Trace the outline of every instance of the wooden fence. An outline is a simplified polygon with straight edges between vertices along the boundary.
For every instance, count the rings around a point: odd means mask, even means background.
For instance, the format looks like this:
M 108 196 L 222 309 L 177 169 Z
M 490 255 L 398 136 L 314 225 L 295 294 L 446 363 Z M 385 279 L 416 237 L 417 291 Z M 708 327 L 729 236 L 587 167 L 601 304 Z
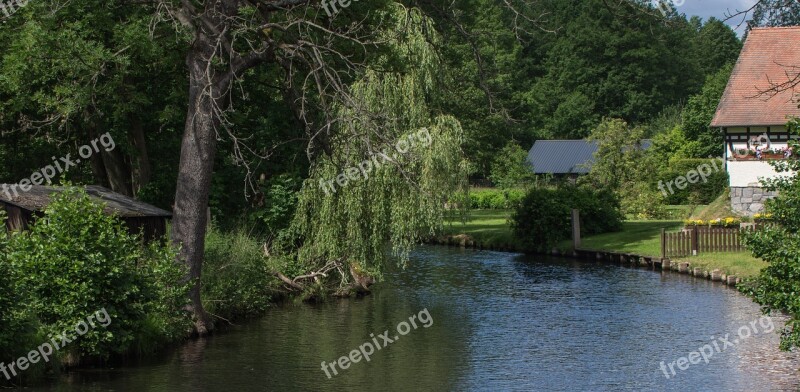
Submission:
M 742 229 L 736 228 L 723 228 L 695 227 L 691 229 L 685 229 L 679 232 L 673 233 L 667 233 L 663 228 L 661 234 L 661 258 L 692 256 L 701 253 L 724 252 L 737 252 L 746 250 L 742 242 L 741 233 Z

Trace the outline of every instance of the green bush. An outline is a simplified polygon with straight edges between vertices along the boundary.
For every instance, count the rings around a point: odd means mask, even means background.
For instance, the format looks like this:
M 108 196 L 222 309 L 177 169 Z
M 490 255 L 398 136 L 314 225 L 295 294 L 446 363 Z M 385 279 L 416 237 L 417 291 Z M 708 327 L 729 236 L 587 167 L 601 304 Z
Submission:
M 277 290 L 269 282 L 276 282 L 267 263 L 262 244 L 242 229 L 224 233 L 213 227 L 207 234 L 206 241 L 202 293 L 204 306 L 212 314 L 230 320 L 244 318 L 261 314 L 269 307 L 273 295 Z
M 536 251 L 548 251 L 557 245 L 560 241 L 571 238 L 571 209 L 580 209 L 581 227 L 581 235 L 589 235 L 620 230 L 622 225 L 622 216 L 620 212 L 619 202 L 611 192 L 594 190 L 587 187 L 580 187 L 569 185 L 563 185 L 557 188 L 535 188 L 529 191 L 512 217 L 512 227 L 515 235 L 521 242 L 524 248 Z
M 469 208 L 476 209 L 512 209 L 519 205 L 525 194 L 524 190 L 518 189 L 509 189 L 505 190 L 495 189 L 478 189 L 469 191 L 470 204 Z
M 0 208 L 0 222 L 3 226 L 0 230 L 0 360 L 15 357 L 21 353 L 18 346 L 30 332 L 31 326 L 27 323 L 28 315 L 24 305 L 27 302 L 23 296 L 23 292 L 18 286 L 18 278 L 14 273 L 12 266 L 8 257 L 8 239 L 5 229 L 5 212 Z
M 681 159 L 671 161 L 668 167 L 661 172 L 653 185 L 653 189 L 659 189 L 659 184 L 662 184 L 660 191 L 666 192 L 665 199 L 666 203 L 672 205 L 701 204 L 708 204 L 715 200 L 725 189 L 728 185 L 729 181 L 728 173 L 724 169 L 724 163 L 717 159 Z M 675 184 L 675 180 L 680 177 L 686 177 L 691 171 L 695 171 L 703 165 L 707 165 L 712 172 L 706 179 L 707 181 L 700 180 L 693 184 L 689 184 L 683 189 L 679 189 Z M 671 181 L 671 192 L 669 185 Z
M 647 220 L 652 219 L 666 219 L 669 215 L 664 202 L 664 198 L 660 192 L 656 190 L 646 183 L 634 183 L 629 186 L 623 187 L 620 191 L 621 212 L 625 215 L 635 219 Z
M 136 236 L 131 236 L 117 218 L 104 214 L 103 207 L 92 202 L 83 190 L 71 189 L 54 196 L 44 215 L 34 223 L 30 232 L 12 235 L 8 255 L 15 274 L 19 277 L 18 290 L 28 295 L 26 307 L 38 322 L 40 336 L 55 336 L 66 330 L 74 330 L 75 325 L 104 308 L 112 320 L 105 328 L 97 325 L 58 354 L 63 356 L 69 352 L 82 356 L 106 357 L 116 353 L 126 353 L 137 345 L 150 347 L 154 338 L 169 340 L 182 335 L 186 331 L 188 316 L 182 309 L 186 298 L 186 286 L 179 283 L 184 275 L 183 269 L 175 262 L 175 252 L 167 246 L 156 244 L 144 249 Z
M 260 187 L 263 198 L 256 200 L 256 207 L 248 216 L 251 222 L 258 227 L 259 232 L 275 235 L 279 231 L 288 227 L 294 215 L 297 203 L 298 192 L 302 181 L 295 177 L 283 174 L 267 181 Z

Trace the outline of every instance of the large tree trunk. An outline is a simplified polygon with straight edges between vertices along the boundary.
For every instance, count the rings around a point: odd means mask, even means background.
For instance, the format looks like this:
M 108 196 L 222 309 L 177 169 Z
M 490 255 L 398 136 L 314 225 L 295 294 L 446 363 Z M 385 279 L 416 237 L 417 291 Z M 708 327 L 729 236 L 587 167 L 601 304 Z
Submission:
M 129 141 L 136 153 L 132 156 L 131 162 L 132 174 L 132 188 L 134 195 L 138 195 L 142 188 L 150 182 L 152 173 L 149 158 L 143 124 L 139 116 L 132 114 L 130 116 Z
M 208 315 L 204 309 L 201 299 L 201 269 L 203 261 L 207 219 L 206 210 L 208 205 L 213 166 L 217 145 L 216 128 L 220 123 L 220 119 L 214 109 L 217 102 L 223 102 L 227 86 L 217 78 L 208 74 L 207 59 L 211 58 L 214 45 L 205 35 L 199 34 L 187 57 L 187 63 L 190 75 L 189 104 L 182 141 L 172 229 L 172 239 L 175 244 L 180 246 L 180 260 L 188 266 L 187 278 L 191 285 L 189 296 L 191 301 L 190 310 L 194 315 L 195 332 L 201 336 L 210 333 L 212 326 Z
M 122 152 L 118 147 L 111 151 L 106 151 L 100 148 L 100 154 L 104 166 L 106 170 L 108 182 L 112 190 L 118 193 L 128 196 L 134 196 L 131 184 L 131 171 Z

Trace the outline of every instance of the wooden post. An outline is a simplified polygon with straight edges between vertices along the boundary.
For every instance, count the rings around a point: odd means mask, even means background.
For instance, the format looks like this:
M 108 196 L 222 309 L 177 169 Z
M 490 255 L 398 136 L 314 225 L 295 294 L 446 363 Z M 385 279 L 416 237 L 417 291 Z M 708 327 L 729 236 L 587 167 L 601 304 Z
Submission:
M 661 258 L 664 259 L 667 257 L 666 254 L 666 230 L 662 227 L 661 234 Z
M 579 249 L 581 245 L 580 222 L 580 217 L 579 210 L 573 208 L 572 213 L 572 227 L 573 247 L 573 251 Z
M 698 252 L 698 227 L 695 225 L 692 230 L 691 235 L 691 251 L 693 256 L 697 256 Z

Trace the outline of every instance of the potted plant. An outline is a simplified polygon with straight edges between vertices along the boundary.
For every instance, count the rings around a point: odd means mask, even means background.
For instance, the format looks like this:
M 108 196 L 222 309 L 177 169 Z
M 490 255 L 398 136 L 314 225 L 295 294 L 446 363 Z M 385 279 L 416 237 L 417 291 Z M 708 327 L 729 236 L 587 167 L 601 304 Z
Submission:
M 756 151 L 749 149 L 743 148 L 741 149 L 737 149 L 734 158 L 735 160 L 742 161 L 755 160 L 757 159 L 756 155 Z

